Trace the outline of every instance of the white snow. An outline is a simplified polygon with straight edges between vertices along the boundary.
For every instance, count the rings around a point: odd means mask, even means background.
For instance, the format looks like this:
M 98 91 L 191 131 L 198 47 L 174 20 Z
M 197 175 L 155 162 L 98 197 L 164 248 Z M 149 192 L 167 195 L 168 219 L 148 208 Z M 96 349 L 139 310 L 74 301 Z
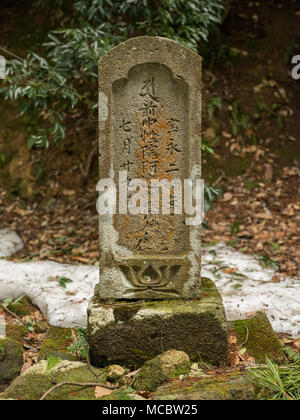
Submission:
M 280 332 L 288 333 L 296 337 L 300 335 L 300 279 L 295 277 L 294 278 L 275 275 L 281 280 L 277 284 L 272 278 L 276 273 L 272 270 L 263 268 L 255 257 L 238 252 L 223 244 L 219 244 L 216 246 L 203 249 L 203 258 L 202 275 L 211 278 L 216 284 L 222 295 L 227 316 L 229 320 L 245 318 L 247 313 L 258 311 L 264 311 L 267 315 L 275 331 Z M 234 274 L 226 274 L 221 270 L 225 267 L 236 268 L 238 271 Z
M 290 333 L 295 337 L 300 336 L 300 279 L 283 277 L 279 283 L 273 282 L 274 271 L 265 269 L 256 261 L 255 257 L 240 253 L 223 244 L 219 244 L 215 246 L 203 249 L 202 275 L 214 280 L 223 297 L 228 319 L 245 318 L 247 313 L 261 310 L 266 312 L 274 328 L 278 332 Z M 52 325 L 71 327 L 77 325 L 85 326 L 87 319 L 86 313 L 89 300 L 93 294 L 94 287 L 99 280 L 99 267 L 84 265 L 78 266 L 61 264 L 47 261 L 18 263 L 0 260 L 0 299 L 16 298 L 23 294 L 27 295 L 32 301 L 45 314 Z M 73 283 L 67 283 L 65 288 L 61 287 L 57 281 L 59 277 L 65 277 L 71 279 Z M 238 272 L 231 274 L 225 274 L 222 270 L 227 267 L 237 268 Z M 9 245 L 7 249 L 13 249 Z M 0 250 L 4 247 L 2 243 Z
M 89 300 L 93 296 L 94 287 L 99 278 L 98 268 L 93 266 L 80 266 L 66 265 L 48 261 L 17 263 L 0 260 L 0 299 L 12 298 L 16 298 L 21 295 L 27 295 L 34 304 L 39 307 L 49 320 L 50 324 L 64 327 L 81 326 L 86 326 L 86 313 Z M 72 280 L 72 283 L 67 283 L 65 288 L 61 287 L 58 282 L 58 277 L 65 277 Z
M 8 229 L 4 229 L 0 230 L 0 257 L 8 257 L 13 254 L 22 249 L 23 247 L 23 243 L 21 239 L 17 234 L 17 233 Z

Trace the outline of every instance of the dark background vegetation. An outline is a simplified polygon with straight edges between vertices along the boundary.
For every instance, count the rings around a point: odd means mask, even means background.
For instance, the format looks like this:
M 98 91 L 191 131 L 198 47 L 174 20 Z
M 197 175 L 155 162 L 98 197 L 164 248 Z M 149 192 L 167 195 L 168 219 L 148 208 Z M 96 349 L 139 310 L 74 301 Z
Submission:
M 0 7 L 0 53 L 7 58 L 9 73 L 5 82 L 1 81 L 0 144 L 0 169 L 1 193 L 0 224 L 17 229 L 27 245 L 18 257 L 23 259 L 44 258 L 66 261 L 97 263 L 97 216 L 95 207 L 97 172 L 97 59 L 113 46 L 129 37 L 146 34 L 167 36 L 187 45 L 203 56 L 203 170 L 207 188 L 207 210 L 222 188 L 223 193 L 207 216 L 203 239 L 204 243 L 214 243 L 221 240 L 245 252 L 255 253 L 265 265 L 279 269 L 282 274 L 299 275 L 299 236 L 300 82 L 291 78 L 291 56 L 300 53 L 300 3 L 292 0 L 236 1 L 128 0 L 24 1 L 2 1 Z

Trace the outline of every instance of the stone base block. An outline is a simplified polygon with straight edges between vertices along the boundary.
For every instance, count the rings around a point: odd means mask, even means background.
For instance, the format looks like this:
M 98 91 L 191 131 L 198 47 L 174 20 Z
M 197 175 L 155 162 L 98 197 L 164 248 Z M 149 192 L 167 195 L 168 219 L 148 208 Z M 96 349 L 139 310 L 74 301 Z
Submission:
M 178 300 L 123 302 L 100 302 L 95 296 L 91 301 L 88 311 L 88 339 L 91 363 L 95 366 L 105 366 L 115 363 L 130 367 L 137 367 L 161 353 L 168 350 L 181 350 L 187 353 L 193 362 L 201 359 L 213 365 L 224 365 L 228 363 L 228 349 L 227 324 L 221 296 L 211 280 L 202 278 L 202 300 Z

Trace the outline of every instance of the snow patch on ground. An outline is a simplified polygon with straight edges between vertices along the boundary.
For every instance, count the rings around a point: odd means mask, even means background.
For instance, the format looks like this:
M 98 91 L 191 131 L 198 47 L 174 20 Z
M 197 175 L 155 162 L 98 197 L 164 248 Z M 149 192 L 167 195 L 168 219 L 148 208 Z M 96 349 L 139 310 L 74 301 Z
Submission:
M 260 310 L 266 312 L 274 328 L 278 332 L 290 333 L 295 337 L 300 336 L 300 279 L 283 277 L 278 284 L 271 280 L 275 272 L 263 268 L 254 257 L 240 253 L 223 244 L 219 244 L 215 246 L 203 249 L 202 270 L 202 276 L 209 277 L 215 282 L 223 297 L 228 319 L 245 318 L 247 313 Z M 77 325 L 85 326 L 87 321 L 87 309 L 88 303 L 93 294 L 94 286 L 99 282 L 99 271 L 97 267 L 84 265 L 78 266 L 66 265 L 48 261 L 17 263 L 0 260 L 0 299 L 5 299 L 9 297 L 16 298 L 23 294 L 27 295 L 32 301 L 45 314 L 52 325 L 71 327 Z M 58 282 L 59 277 L 65 277 L 71 279 L 73 283 L 67 283 L 65 288 L 61 287 Z M 235 273 L 227 274 L 221 271 L 228 268 L 238 269 Z
M 22 249 L 24 245 L 21 239 L 17 234 L 17 233 L 8 229 L 3 229 L 1 230 L 0 231 L 0 257 L 8 257 L 13 254 Z
M 247 313 L 255 311 L 264 311 L 268 316 L 275 331 L 289 333 L 296 337 L 300 335 L 300 278 L 295 278 L 281 277 L 277 275 L 279 282 L 274 282 L 273 278 L 275 274 L 273 270 L 263 268 L 255 257 L 238 252 L 223 244 L 219 244 L 216 246 L 203 249 L 203 258 L 202 275 L 211 278 L 216 284 L 223 297 L 224 304 L 228 320 L 244 318 Z M 238 269 L 235 273 L 229 274 L 225 274 L 222 270 L 229 268 Z
M 97 267 L 93 266 L 78 266 L 66 265 L 48 261 L 17 263 L 0 260 L 0 300 L 10 297 L 14 299 L 23 294 L 28 296 L 34 305 L 38 306 L 43 313 L 48 319 L 50 324 L 63 327 L 84 326 L 86 325 L 87 318 L 86 314 L 88 303 L 94 292 L 94 287 L 99 280 L 99 271 Z M 67 283 L 65 288 L 60 286 L 58 280 L 61 276 L 72 280 L 72 283 Z

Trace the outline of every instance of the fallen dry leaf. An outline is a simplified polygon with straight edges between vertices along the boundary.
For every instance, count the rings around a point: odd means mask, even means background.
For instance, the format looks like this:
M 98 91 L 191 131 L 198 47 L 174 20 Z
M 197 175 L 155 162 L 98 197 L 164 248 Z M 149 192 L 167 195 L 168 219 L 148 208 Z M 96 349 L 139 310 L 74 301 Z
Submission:
M 255 316 L 257 313 L 257 311 L 252 311 L 254 312 L 250 312 L 246 313 L 246 317 L 250 318 L 251 317 Z
M 222 269 L 222 272 L 226 274 L 232 274 L 237 272 L 238 270 L 238 269 L 233 267 L 231 268 L 230 267 Z
M 32 366 L 32 363 L 30 362 L 25 362 L 22 367 L 20 372 L 20 376 L 21 375 Z
M 95 397 L 97 398 L 101 398 L 101 397 L 110 395 L 110 394 L 114 391 L 100 386 L 97 386 L 95 389 Z
M 225 201 L 230 201 L 233 197 L 233 195 L 232 194 L 227 192 L 227 193 L 224 194 L 223 201 L 227 202 Z

